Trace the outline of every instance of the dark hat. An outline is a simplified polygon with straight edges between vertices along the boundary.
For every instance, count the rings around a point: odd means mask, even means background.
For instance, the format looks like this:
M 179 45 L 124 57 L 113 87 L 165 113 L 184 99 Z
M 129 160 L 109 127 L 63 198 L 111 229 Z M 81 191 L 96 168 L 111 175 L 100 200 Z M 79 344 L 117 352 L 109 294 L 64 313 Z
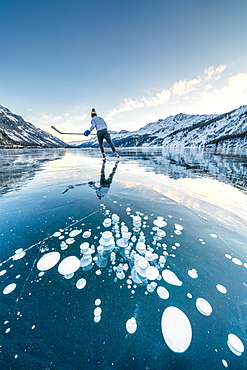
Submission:
M 92 107 L 91 113 L 91 117 L 97 116 L 96 110 L 93 108 Z

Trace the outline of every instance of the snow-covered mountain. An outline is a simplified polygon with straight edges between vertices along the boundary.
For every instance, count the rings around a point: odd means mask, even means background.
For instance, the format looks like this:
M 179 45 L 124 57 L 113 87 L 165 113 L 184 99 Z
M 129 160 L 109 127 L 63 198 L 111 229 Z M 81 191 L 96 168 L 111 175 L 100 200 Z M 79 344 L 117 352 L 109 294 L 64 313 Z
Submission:
M 14 114 L 8 109 L 0 105 L 0 147 L 4 148 L 8 147 L 66 147 L 69 145 L 50 134 L 36 127 L 32 124 L 24 120 L 21 116 Z
M 116 147 L 156 146 L 167 147 L 219 146 L 228 147 L 247 147 L 247 105 L 227 113 L 218 115 L 188 115 L 181 113 L 174 116 L 170 116 L 163 120 L 161 119 L 156 122 L 148 124 L 137 131 L 131 132 L 123 132 L 115 133 L 111 132 L 112 139 Z M 94 147 L 98 145 L 96 138 L 92 138 L 85 143 L 81 144 L 80 147 Z

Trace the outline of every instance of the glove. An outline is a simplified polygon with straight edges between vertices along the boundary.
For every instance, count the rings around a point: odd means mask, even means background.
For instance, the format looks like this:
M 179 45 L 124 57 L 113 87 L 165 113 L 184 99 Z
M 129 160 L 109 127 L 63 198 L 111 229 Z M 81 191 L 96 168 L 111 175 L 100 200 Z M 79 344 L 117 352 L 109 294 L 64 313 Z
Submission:
M 84 136 L 89 136 L 91 132 L 90 130 L 86 130 L 84 133 Z

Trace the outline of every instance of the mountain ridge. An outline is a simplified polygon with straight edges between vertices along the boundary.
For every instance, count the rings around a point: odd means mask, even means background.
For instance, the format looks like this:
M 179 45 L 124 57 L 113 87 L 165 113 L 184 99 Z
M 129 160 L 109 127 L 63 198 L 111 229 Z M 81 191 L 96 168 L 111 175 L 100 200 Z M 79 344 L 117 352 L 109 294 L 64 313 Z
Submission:
M 136 131 L 120 134 L 111 132 L 112 140 L 116 147 L 147 146 L 178 147 L 188 147 L 224 146 L 229 147 L 234 146 L 243 147 L 247 147 L 247 104 L 238 108 L 223 114 L 204 115 L 188 115 L 181 113 L 174 116 L 170 116 L 165 119 L 159 119 L 158 121 L 148 124 Z M 78 146 L 80 147 L 96 147 L 98 144 L 96 138 L 92 138 L 87 142 Z
M 4 148 L 9 147 L 28 147 L 57 148 L 68 147 L 68 145 L 61 140 L 41 129 L 36 127 L 31 123 L 26 121 L 20 116 L 11 112 L 9 109 L 0 105 L 0 147 Z
M 140 146 L 155 147 L 210 147 L 214 146 L 247 148 L 247 104 L 238 108 L 223 114 L 201 115 L 192 115 L 181 113 L 150 123 L 133 132 L 122 130 L 118 132 L 110 131 L 112 139 L 116 147 L 136 147 Z M 26 121 L 20 116 L 11 112 L 9 109 L 0 105 L 0 147 L 4 148 L 11 147 L 22 147 L 61 148 L 68 147 L 91 148 L 98 146 L 97 137 L 93 137 L 79 145 L 66 143 L 54 136 Z

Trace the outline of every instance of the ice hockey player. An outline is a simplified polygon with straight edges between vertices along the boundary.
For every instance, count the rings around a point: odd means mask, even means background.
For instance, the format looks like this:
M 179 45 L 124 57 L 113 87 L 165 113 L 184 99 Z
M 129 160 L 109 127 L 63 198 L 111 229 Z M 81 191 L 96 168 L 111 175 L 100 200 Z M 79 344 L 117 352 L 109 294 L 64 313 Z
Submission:
M 99 145 L 103 158 L 104 160 L 106 157 L 104 150 L 103 140 L 105 139 L 111 148 L 113 153 L 114 153 L 115 157 L 119 158 L 119 156 L 116 151 L 115 147 L 111 139 L 111 137 L 109 131 L 108 131 L 106 123 L 103 118 L 99 117 L 96 112 L 94 108 L 92 108 L 91 115 L 92 119 L 91 121 L 91 125 L 90 129 L 85 131 L 83 135 L 88 136 L 94 128 L 96 128 Z

